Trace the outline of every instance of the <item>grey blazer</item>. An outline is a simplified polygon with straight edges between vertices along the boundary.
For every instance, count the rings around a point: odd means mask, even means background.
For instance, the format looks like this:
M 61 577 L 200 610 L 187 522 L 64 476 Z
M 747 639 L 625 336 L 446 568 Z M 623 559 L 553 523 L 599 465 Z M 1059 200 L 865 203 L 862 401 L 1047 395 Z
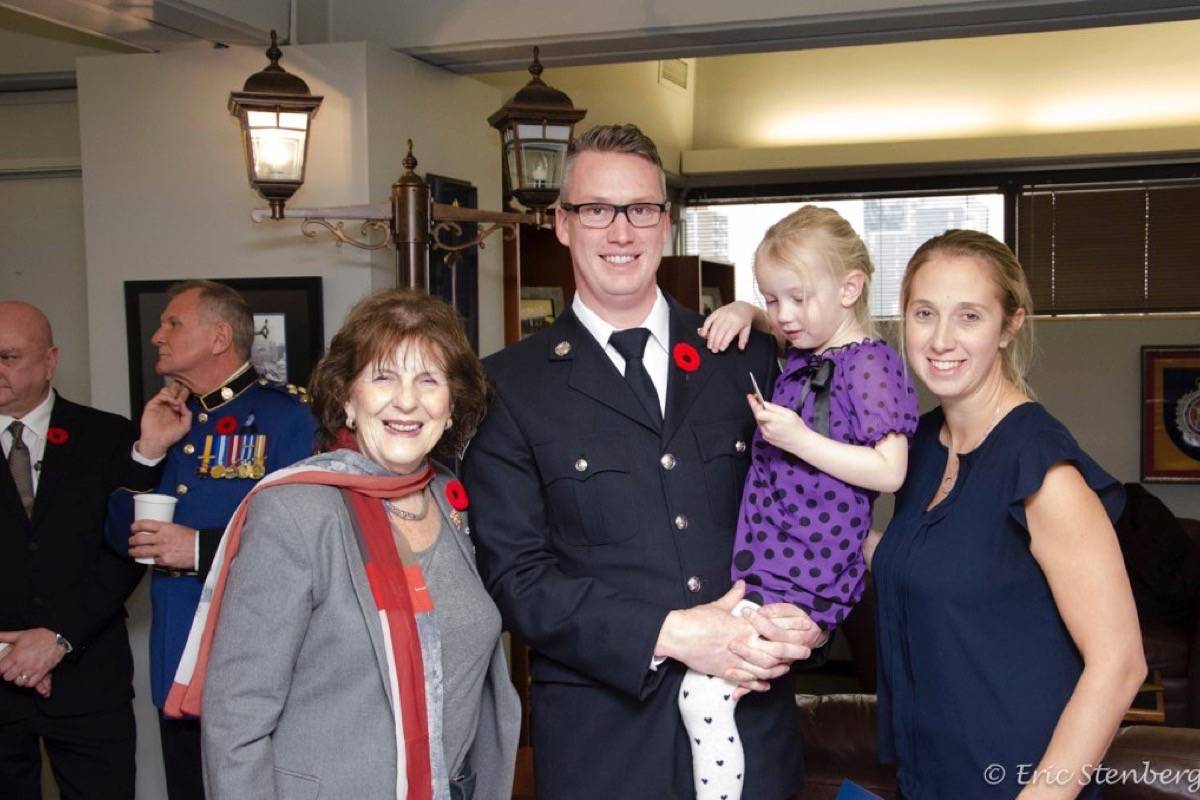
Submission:
M 329 486 L 292 485 L 266 490 L 251 500 L 240 550 L 232 565 L 212 649 L 203 698 L 202 734 L 206 793 L 211 800 L 396 798 L 395 720 L 391 706 L 381 624 L 341 493 Z M 478 732 L 467 762 L 476 777 L 474 800 L 507 800 L 511 795 L 520 718 L 519 705 L 498 640 L 485 683 Z M 432 487 L 440 513 L 450 516 L 443 489 L 450 476 L 441 469 Z M 448 525 L 474 571 L 474 548 L 462 527 Z

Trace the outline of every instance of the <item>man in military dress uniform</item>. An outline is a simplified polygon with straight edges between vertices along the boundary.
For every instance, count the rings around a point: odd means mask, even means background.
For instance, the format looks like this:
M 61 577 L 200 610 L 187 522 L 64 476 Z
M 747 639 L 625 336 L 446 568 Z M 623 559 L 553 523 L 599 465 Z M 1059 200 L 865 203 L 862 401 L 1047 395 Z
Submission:
M 301 390 L 269 383 L 258 376 L 248 361 L 253 337 L 253 316 L 243 298 L 227 286 L 209 281 L 190 281 L 171 287 L 171 299 L 151 340 L 159 352 L 155 370 L 171 382 L 147 403 L 141 419 L 141 436 L 134 448 L 134 459 L 151 464 L 166 460 L 157 492 L 178 497 L 173 522 L 132 521 L 132 502 L 114 503 L 109 525 L 110 532 L 130 532 L 126 543 L 130 557 L 154 558 L 150 652 L 152 700 L 162 710 L 187 638 L 205 578 L 227 524 L 240 501 L 263 476 L 312 454 L 315 426 Z M 199 720 L 170 720 L 160 715 L 160 734 L 170 800 L 203 797 Z

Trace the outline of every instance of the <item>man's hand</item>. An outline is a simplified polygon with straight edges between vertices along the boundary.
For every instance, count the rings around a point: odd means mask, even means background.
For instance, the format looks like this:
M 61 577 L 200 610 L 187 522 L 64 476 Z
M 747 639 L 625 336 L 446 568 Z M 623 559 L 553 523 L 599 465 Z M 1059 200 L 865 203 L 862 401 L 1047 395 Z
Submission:
M 182 383 L 172 381 L 149 400 L 143 411 L 140 424 L 140 437 L 136 445 L 138 452 L 147 459 L 157 459 L 163 457 L 171 445 L 183 438 L 191 428 L 192 414 L 186 404 L 189 391 Z
M 737 640 L 746 641 L 757 637 L 756 630 L 747 619 L 733 616 L 732 611 L 744 594 L 745 584 L 739 580 L 723 597 L 714 602 L 688 609 L 674 610 L 669 613 L 660 632 L 654 656 L 672 658 L 699 672 L 741 682 L 765 682 L 784 674 L 788 668 L 788 662 L 775 659 L 761 650 L 756 650 L 753 661 L 734 653 L 730 644 Z M 766 683 L 757 683 L 753 688 L 766 688 Z M 730 676 L 750 676 L 745 678 Z
M 789 665 L 793 662 L 808 659 L 814 650 L 828 642 L 829 634 L 821 630 L 802 609 L 787 603 L 774 603 L 755 609 L 747 609 L 742 615 L 756 631 L 757 636 L 749 640 L 739 639 L 732 641 L 729 646 L 731 651 L 747 662 L 761 666 L 783 663 Z M 766 690 L 766 686 L 757 681 L 754 672 L 735 670 L 723 677 L 754 690 Z
M 155 558 L 155 565 L 184 570 L 196 570 L 195 550 L 197 530 L 173 523 L 150 520 L 135 520 L 131 526 L 132 535 L 129 540 L 129 554 L 131 558 Z
M 65 655 L 63 648 L 58 645 L 55 632 L 45 628 L 34 628 L 20 631 L 0 632 L 0 641 L 10 645 L 0 658 L 0 677 L 21 687 L 34 688 L 41 692 L 41 686 L 51 670 L 56 667 Z M 49 693 L 49 684 L 48 679 L 45 683 L 46 697 Z

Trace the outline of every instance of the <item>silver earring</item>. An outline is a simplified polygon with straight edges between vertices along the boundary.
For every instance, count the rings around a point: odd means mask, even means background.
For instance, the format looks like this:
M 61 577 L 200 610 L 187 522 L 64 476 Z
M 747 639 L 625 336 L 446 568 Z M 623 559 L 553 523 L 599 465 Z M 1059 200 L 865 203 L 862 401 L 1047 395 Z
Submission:
M 448 430 L 452 428 L 454 423 L 453 418 L 449 418 L 446 425 L 446 430 Z
M 347 417 L 346 424 L 347 428 L 351 431 L 355 431 L 355 419 Z

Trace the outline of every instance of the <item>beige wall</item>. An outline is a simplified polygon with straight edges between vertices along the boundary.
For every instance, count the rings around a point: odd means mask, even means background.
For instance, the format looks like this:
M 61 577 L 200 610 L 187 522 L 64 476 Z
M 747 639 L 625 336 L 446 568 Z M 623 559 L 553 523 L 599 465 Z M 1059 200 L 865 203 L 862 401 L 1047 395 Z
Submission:
M 587 116 L 576 126 L 579 131 L 600 124 L 634 122 L 656 141 L 666 170 L 679 174 L 682 153 L 692 147 L 692 121 L 696 82 L 696 59 L 689 59 L 689 87 L 685 90 L 673 84 L 659 81 L 659 61 L 600 66 L 552 68 L 543 73 L 542 80 L 569 95 L 575 108 L 587 109 Z M 526 70 L 475 76 L 481 80 L 499 88 L 505 101 L 531 78 Z
M 852 165 L 1138 152 L 1195 148 L 1200 134 L 1200 20 L 1121 27 L 710 58 L 698 61 L 693 150 L 684 156 L 685 173 Z

